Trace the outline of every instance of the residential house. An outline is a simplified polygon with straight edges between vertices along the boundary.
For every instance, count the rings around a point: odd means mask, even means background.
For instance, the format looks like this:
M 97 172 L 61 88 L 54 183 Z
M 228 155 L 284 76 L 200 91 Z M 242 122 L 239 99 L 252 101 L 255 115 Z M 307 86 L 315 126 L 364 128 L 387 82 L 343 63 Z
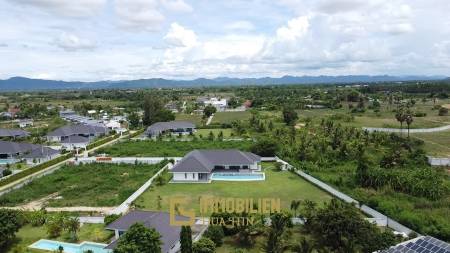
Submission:
M 184 121 L 172 121 L 168 122 L 161 122 L 155 123 L 148 127 L 146 131 L 145 132 L 146 135 L 151 138 L 155 138 L 159 136 L 165 134 L 180 135 L 185 135 L 193 133 L 196 131 L 196 126 L 192 122 Z
M 227 99 L 221 98 L 221 99 L 214 97 L 208 99 L 203 98 L 199 98 L 199 100 L 197 100 L 205 106 L 211 105 L 211 106 L 215 107 L 218 112 L 221 111 L 225 111 L 227 107 Z
M 13 139 L 26 137 L 30 135 L 29 132 L 19 129 L 6 129 L 0 128 L 0 138 L 9 138 Z
M 13 163 L 18 161 L 22 159 L 26 159 L 27 163 L 31 164 L 43 162 L 50 160 L 56 157 L 59 153 L 59 151 L 40 145 L 33 144 L 27 143 L 22 143 L 6 141 L 0 141 L 0 159 Z
M 375 252 L 374 253 L 450 253 L 450 244 L 448 243 L 430 236 L 420 236 L 413 239 L 403 242 L 391 247 L 388 249 Z
M 250 173 L 257 171 L 261 171 L 260 160 L 261 162 L 261 157 L 250 152 L 246 152 L 234 149 L 227 150 L 193 150 L 185 156 L 179 162 L 175 164 L 171 170 L 173 177 L 172 182 L 209 182 L 213 173 L 215 172 Z
M 81 136 L 77 135 L 73 135 L 71 136 L 70 136 L 61 140 L 61 144 L 64 149 L 67 150 L 71 150 L 86 149 L 89 144 L 90 141 L 88 137 Z
M 24 128 L 29 126 L 33 126 L 33 124 L 34 124 L 32 119 L 21 119 L 17 121 L 18 124 L 20 128 Z
M 91 142 L 95 138 L 105 135 L 109 133 L 109 129 L 105 127 L 101 126 L 88 125 L 78 124 L 73 125 L 68 125 L 57 129 L 47 134 L 47 141 L 60 142 L 72 136 L 82 136 L 88 138 Z
M 179 251 L 180 247 L 180 236 L 181 226 L 175 226 L 170 224 L 170 214 L 165 212 L 147 211 L 132 211 L 113 222 L 106 227 L 107 230 L 112 230 L 115 234 L 114 238 L 115 240 L 104 249 L 114 249 L 117 245 L 117 241 L 133 224 L 140 223 L 149 229 L 154 228 L 161 236 L 162 245 L 161 249 L 163 253 L 174 253 Z M 177 216 L 176 219 L 179 220 L 187 220 L 187 217 Z

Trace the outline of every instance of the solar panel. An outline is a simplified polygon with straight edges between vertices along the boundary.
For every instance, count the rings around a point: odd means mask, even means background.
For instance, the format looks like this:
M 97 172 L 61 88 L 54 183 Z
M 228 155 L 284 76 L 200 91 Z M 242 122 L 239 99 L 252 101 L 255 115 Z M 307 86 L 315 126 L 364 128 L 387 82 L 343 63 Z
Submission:
M 399 244 L 390 248 L 386 250 L 381 251 L 381 253 L 450 253 L 450 244 L 437 239 L 430 236 L 426 236 L 418 239 L 414 239 L 408 242 Z

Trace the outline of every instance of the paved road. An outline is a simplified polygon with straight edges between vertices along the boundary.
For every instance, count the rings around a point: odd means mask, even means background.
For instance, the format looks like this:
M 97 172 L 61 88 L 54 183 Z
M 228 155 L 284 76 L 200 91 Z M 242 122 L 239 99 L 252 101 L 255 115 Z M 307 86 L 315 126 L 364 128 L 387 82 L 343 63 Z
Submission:
M 410 129 L 409 133 L 425 133 L 438 132 L 443 131 L 450 130 L 450 125 L 447 125 L 445 126 L 433 128 L 415 129 Z M 363 129 L 368 131 L 371 132 L 377 131 L 380 132 L 386 132 L 403 133 L 407 133 L 408 131 L 407 129 L 387 128 L 381 128 L 367 127 L 363 127 Z
M 211 115 L 208 119 L 206 123 L 206 125 L 209 125 L 211 123 L 214 116 L 214 115 L 215 114 Z

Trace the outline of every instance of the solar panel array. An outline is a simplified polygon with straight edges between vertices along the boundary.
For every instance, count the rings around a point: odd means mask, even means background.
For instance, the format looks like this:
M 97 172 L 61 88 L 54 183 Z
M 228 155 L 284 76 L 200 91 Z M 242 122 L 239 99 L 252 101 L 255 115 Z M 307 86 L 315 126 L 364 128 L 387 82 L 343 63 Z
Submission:
M 429 236 L 425 236 L 420 238 L 416 240 L 405 243 L 400 244 L 389 249 L 382 251 L 382 253 L 450 253 L 450 244 Z

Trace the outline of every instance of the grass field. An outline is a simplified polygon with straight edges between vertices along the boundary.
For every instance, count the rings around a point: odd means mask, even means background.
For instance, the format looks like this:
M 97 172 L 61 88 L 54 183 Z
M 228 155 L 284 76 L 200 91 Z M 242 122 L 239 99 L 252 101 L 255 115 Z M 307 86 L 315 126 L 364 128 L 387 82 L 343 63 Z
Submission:
M 16 239 L 9 249 L 6 249 L 6 253 L 13 253 L 17 252 L 24 253 L 34 253 L 49 252 L 47 251 L 36 250 L 28 248 L 28 246 L 41 239 L 49 239 L 44 226 L 37 227 L 33 227 L 30 225 L 26 225 L 18 231 L 16 235 Z M 78 236 L 79 242 L 88 241 L 94 242 L 103 243 L 107 244 L 109 240 L 113 235 L 113 233 L 104 229 L 104 224 L 84 224 L 80 229 Z M 68 235 L 64 234 L 59 237 L 51 240 L 63 241 L 67 241 Z
M 425 133 L 419 133 L 411 134 L 411 136 L 421 140 L 425 142 L 424 148 L 427 153 L 428 154 L 433 156 L 442 157 L 450 157 L 450 131 L 441 131 L 443 132 Z
M 248 111 L 239 111 L 237 112 L 219 112 L 215 113 L 212 121 L 213 125 L 215 123 L 220 123 L 218 124 L 225 123 L 230 123 L 236 120 L 247 120 L 251 117 L 251 113 Z
M 190 114 L 178 113 L 176 114 L 175 114 L 177 122 L 178 121 L 189 121 L 193 123 L 197 126 L 199 126 L 203 125 L 206 121 L 202 121 L 202 115 L 193 114 L 193 115 Z
M 27 203 L 31 201 L 39 200 L 52 194 L 56 194 L 60 197 L 51 199 L 48 202 L 49 206 L 115 206 L 120 204 L 161 168 L 162 164 L 150 165 L 138 165 L 90 164 L 75 166 L 65 166 L 51 174 L 37 179 L 19 189 L 13 191 L 0 197 L 0 206 L 13 206 Z
M 209 136 L 210 132 L 212 132 L 216 138 L 218 136 L 220 132 L 222 132 L 224 138 L 228 138 L 231 137 L 232 131 L 232 129 L 198 129 L 196 133 L 196 134 L 199 138 L 200 136 L 204 137 L 204 138 Z
M 152 157 L 174 157 L 183 156 L 187 153 L 195 149 L 229 149 L 233 148 L 243 150 L 248 150 L 253 143 L 249 141 L 210 141 L 206 140 L 186 141 L 153 141 L 150 140 L 146 141 L 128 141 L 120 143 L 102 149 L 96 152 L 100 154 L 104 153 L 111 156 L 119 156 L 123 157 L 127 156 Z
M 331 196 L 312 185 L 298 176 L 287 171 L 278 172 L 273 170 L 275 164 L 271 163 L 263 163 L 263 167 L 266 174 L 266 180 L 257 182 L 224 182 L 214 181 L 208 184 L 174 184 L 170 183 L 162 186 L 157 186 L 148 190 L 136 200 L 136 205 L 141 208 L 149 210 L 157 210 L 158 195 L 162 197 L 161 206 L 163 211 L 168 211 L 169 201 L 170 197 L 182 197 L 187 199 L 190 204 L 184 208 L 194 208 L 198 213 L 198 198 L 212 196 L 218 197 L 261 198 L 280 198 L 281 202 L 282 208 L 289 210 L 290 202 L 295 199 L 300 200 L 308 199 L 320 203 L 330 200 Z

